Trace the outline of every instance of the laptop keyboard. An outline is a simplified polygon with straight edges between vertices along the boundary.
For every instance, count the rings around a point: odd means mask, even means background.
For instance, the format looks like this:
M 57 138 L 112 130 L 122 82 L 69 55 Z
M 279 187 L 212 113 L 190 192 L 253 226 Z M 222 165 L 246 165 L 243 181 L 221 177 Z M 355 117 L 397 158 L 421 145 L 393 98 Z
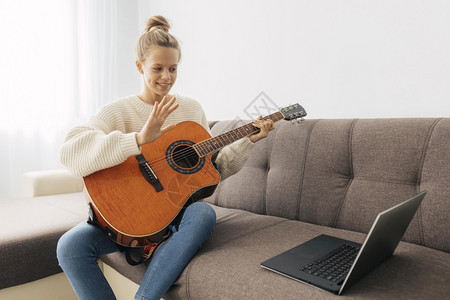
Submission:
M 300 268 L 300 270 L 316 276 L 321 277 L 327 280 L 335 282 L 340 285 L 344 280 L 358 253 L 360 248 L 348 245 L 344 245 L 336 249 L 325 255 L 313 262 Z

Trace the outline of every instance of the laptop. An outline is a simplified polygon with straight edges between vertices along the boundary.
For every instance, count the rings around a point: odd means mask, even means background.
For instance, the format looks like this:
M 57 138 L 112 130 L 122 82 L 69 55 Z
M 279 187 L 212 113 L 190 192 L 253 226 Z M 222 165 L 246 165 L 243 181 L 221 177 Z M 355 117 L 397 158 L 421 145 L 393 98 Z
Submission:
M 317 287 L 335 294 L 340 295 L 348 288 L 392 255 L 426 194 L 426 190 L 415 196 L 378 214 L 363 244 L 357 243 L 323 234 L 261 263 L 261 267 L 312 286 Z

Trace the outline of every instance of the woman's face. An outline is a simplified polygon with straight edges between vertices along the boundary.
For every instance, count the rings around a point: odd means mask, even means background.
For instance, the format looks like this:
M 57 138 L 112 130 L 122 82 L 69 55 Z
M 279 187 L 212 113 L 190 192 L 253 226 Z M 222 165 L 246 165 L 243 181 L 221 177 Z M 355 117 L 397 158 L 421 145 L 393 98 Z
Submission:
M 139 61 L 136 61 L 137 69 L 143 74 L 144 84 L 144 89 L 143 93 L 144 101 L 153 103 L 155 101 L 159 101 L 168 94 L 175 82 L 177 77 L 177 69 L 179 58 L 179 53 L 177 49 L 173 48 L 168 48 L 157 46 L 152 46 L 149 53 L 143 62 Z

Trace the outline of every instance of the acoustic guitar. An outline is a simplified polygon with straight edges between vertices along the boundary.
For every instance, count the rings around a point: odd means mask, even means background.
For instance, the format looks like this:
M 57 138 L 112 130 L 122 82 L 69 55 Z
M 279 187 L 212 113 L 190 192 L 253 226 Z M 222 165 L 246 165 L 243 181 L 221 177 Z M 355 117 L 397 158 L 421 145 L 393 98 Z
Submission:
M 188 121 L 179 123 L 176 127 L 153 142 L 141 146 L 141 154 L 129 157 L 125 162 L 116 166 L 98 171 L 84 178 L 86 198 L 90 208 L 90 220 L 102 228 L 113 241 L 124 246 L 133 247 L 141 247 L 160 241 L 166 234 L 167 228 L 187 203 L 211 195 L 220 180 L 220 175 L 213 164 L 212 155 L 222 148 L 240 139 L 258 132 L 258 128 L 249 123 L 213 137 L 200 125 L 194 122 Z M 298 104 L 294 104 L 263 118 L 264 121 L 270 119 L 275 122 L 282 119 L 291 120 L 306 116 L 306 111 Z

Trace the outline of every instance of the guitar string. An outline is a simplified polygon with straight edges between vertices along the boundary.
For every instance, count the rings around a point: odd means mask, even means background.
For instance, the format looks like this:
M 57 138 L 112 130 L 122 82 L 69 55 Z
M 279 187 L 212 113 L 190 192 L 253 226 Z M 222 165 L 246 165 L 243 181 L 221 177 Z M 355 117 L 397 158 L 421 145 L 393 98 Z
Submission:
M 253 126 L 253 121 L 244 125 L 224 133 L 220 135 L 201 142 L 194 144 L 198 145 L 206 143 L 214 139 L 219 139 L 219 142 L 214 145 L 215 146 L 222 144 L 220 148 L 216 149 L 218 150 L 240 139 L 257 132 L 257 128 Z M 172 156 L 173 161 L 174 160 L 184 157 L 188 158 L 193 157 L 202 156 L 197 154 L 197 152 L 193 149 L 194 147 L 190 145 L 185 145 L 189 148 L 178 152 Z M 166 155 L 165 157 L 161 157 L 149 162 L 149 164 L 156 166 L 163 164 L 170 159 L 171 155 Z M 237 139 L 232 136 L 232 131 L 236 131 L 239 134 L 245 134 Z M 271 116 L 275 118 L 273 121 L 277 121 L 281 119 L 276 119 L 274 115 L 270 115 L 263 118 L 263 120 L 271 118 Z M 212 153 L 216 151 L 210 151 L 209 148 L 199 149 L 202 150 L 207 150 L 207 154 L 206 152 L 205 155 Z M 250 126 L 254 129 L 252 131 L 250 128 L 250 132 L 244 131 Z M 191 155 L 186 157 L 187 151 L 191 151 Z M 199 147 L 209 147 L 207 145 Z M 226 141 L 225 138 L 229 140 L 230 141 Z M 229 134 L 229 136 L 226 135 Z
M 203 157 L 197 154 L 197 152 L 193 149 L 194 147 L 190 145 L 185 145 L 189 148 L 179 151 L 172 156 L 167 154 L 165 157 L 156 158 L 156 159 L 148 162 L 152 165 L 158 167 L 166 164 L 166 161 L 171 159 L 176 160 L 182 158 L 192 158 Z M 225 138 L 230 139 L 230 136 L 226 136 L 227 133 L 231 134 L 231 131 L 237 131 L 242 134 L 242 133 L 247 134 L 239 138 L 240 139 L 253 133 L 257 131 L 252 131 L 249 133 L 244 131 L 246 127 L 253 124 L 253 121 L 242 126 L 230 131 L 215 137 L 195 144 L 198 145 L 220 137 L 222 137 L 222 142 L 226 142 L 217 150 L 230 144 L 235 141 L 228 142 L 223 139 Z M 282 118 L 278 119 L 274 114 L 265 117 L 261 120 L 272 119 L 271 117 L 275 118 L 273 121 L 277 121 Z M 209 151 L 205 155 L 215 152 L 216 151 L 211 151 L 207 148 L 205 149 Z M 231 136 L 231 139 L 239 140 Z M 252 126 L 254 130 L 257 127 Z M 187 155 L 189 150 L 191 154 Z M 208 148 L 208 145 L 203 146 Z M 199 150 L 204 150 L 203 148 Z
M 175 160 L 179 159 L 183 157 L 188 158 L 196 157 L 197 156 L 201 157 L 194 149 L 193 145 L 186 145 L 188 148 L 177 152 L 173 155 L 167 155 L 163 157 L 156 158 L 155 160 L 149 161 L 149 164 L 155 166 L 159 166 L 162 164 L 164 165 L 166 161 L 170 159 Z M 224 144 L 219 148 L 217 150 L 230 144 L 235 141 L 226 141 L 225 138 L 229 139 L 234 137 L 226 137 L 227 132 L 213 138 L 194 144 L 198 145 L 209 141 L 215 139 L 221 138 L 222 140 L 217 143 Z M 236 129 L 244 130 L 243 127 L 247 126 L 253 123 L 249 123 Z M 215 152 L 216 151 L 208 151 L 205 155 Z M 240 137 L 239 139 L 243 138 L 247 135 Z M 206 144 L 204 147 L 208 147 Z M 247 133 L 245 132 L 239 132 L 242 133 Z M 203 148 L 199 150 L 204 150 Z M 226 135 L 222 137 L 222 135 Z M 190 150 L 190 154 L 188 153 Z
M 165 155 L 165 157 L 160 157 L 148 162 L 151 166 L 158 167 L 162 165 L 165 165 L 167 160 L 171 160 L 175 161 L 180 159 L 183 158 L 187 159 L 192 158 L 203 157 L 208 154 L 212 153 L 230 144 L 235 141 L 229 142 L 228 140 L 228 142 L 223 139 L 222 140 L 219 144 L 223 144 L 225 145 L 221 145 L 221 147 L 214 151 L 210 151 L 206 148 L 202 149 L 199 150 L 201 151 L 208 150 L 207 153 L 206 152 L 204 156 L 199 155 L 192 145 L 180 145 L 182 146 L 186 146 L 187 148 L 180 151 L 174 153 L 174 155 Z M 198 143 L 194 145 L 198 145 L 203 143 L 207 141 L 203 141 Z M 206 144 L 204 147 L 208 147 Z M 244 137 L 246 136 L 239 138 L 240 139 Z M 230 139 L 230 137 L 227 138 Z
M 220 138 L 226 143 L 216 150 L 218 150 L 244 137 L 256 132 L 255 130 L 250 133 L 244 131 L 245 127 L 252 126 L 254 130 L 257 128 L 252 125 L 253 121 L 244 125 L 224 133 L 220 135 L 201 142 L 194 144 L 197 145 L 201 144 L 206 143 L 211 140 Z M 167 160 L 177 160 L 181 158 L 190 158 L 203 157 L 200 155 L 198 155 L 193 146 L 187 145 L 188 148 L 183 150 L 179 151 L 173 155 L 165 155 L 165 157 L 155 158 L 157 159 L 147 162 L 152 166 L 160 167 L 161 165 L 165 165 Z M 230 137 L 225 135 L 233 131 L 236 131 L 241 134 L 243 133 L 247 134 L 233 141 L 227 141 L 223 140 L 226 138 L 230 139 Z M 262 118 L 263 120 L 271 119 L 276 122 L 276 121 L 281 120 L 276 117 L 276 113 Z M 215 152 L 216 151 L 209 151 L 207 148 L 208 152 L 205 155 Z M 208 147 L 207 144 L 205 147 Z M 231 139 L 233 139 L 232 135 Z M 187 152 L 190 151 L 190 153 Z

